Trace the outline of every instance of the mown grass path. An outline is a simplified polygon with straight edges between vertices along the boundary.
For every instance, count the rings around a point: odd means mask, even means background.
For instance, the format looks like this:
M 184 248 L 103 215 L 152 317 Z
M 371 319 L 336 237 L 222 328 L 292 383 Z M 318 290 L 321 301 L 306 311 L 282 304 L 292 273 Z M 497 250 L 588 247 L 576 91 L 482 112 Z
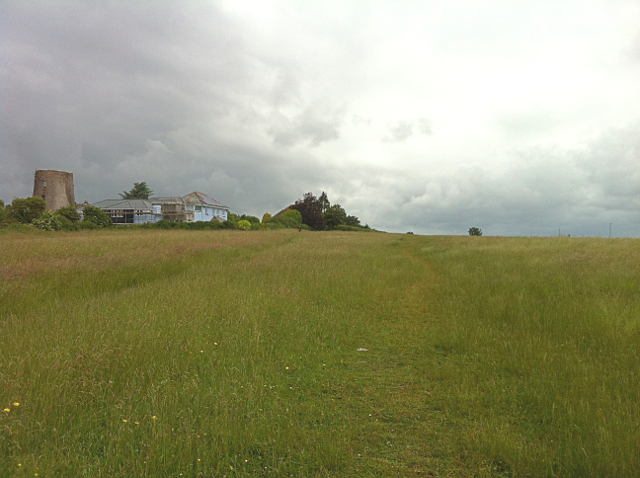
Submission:
M 425 237 L 374 233 L 314 233 L 291 231 L 154 231 L 134 230 L 0 235 L 0 476 L 82 477 L 317 476 L 638 476 L 640 472 L 638 345 L 640 341 L 640 245 L 639 241 L 562 238 Z

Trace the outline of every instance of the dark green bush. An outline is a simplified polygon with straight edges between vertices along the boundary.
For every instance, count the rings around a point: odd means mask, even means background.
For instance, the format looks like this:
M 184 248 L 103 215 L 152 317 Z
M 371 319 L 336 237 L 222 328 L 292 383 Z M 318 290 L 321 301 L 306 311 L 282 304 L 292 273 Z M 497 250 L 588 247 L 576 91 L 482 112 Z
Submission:
M 296 228 L 302 224 L 302 216 L 299 210 L 291 209 L 270 218 L 265 224 L 269 229 L 276 228 Z
M 81 220 L 81 216 L 74 206 L 69 205 L 58 209 L 59 210 L 55 211 L 58 216 L 63 217 L 67 219 L 73 223 L 77 223 Z
M 88 205 L 84 207 L 83 212 L 84 217 L 82 222 L 89 222 L 94 224 L 98 227 L 110 227 L 114 225 L 110 217 L 101 209 L 95 206 Z
M 35 219 L 39 218 L 46 211 L 46 204 L 44 200 L 38 197 L 31 197 L 27 198 L 14 198 L 13 202 L 8 208 L 8 216 L 16 222 L 23 224 L 30 224 Z

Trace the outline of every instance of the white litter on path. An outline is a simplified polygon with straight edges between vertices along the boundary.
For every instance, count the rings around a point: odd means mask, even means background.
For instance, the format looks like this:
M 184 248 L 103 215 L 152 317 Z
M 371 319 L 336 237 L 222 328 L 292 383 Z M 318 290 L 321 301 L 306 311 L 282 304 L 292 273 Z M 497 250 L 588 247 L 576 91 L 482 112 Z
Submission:
M 357 351 L 360 352 L 368 352 L 368 349 L 364 348 L 358 348 Z

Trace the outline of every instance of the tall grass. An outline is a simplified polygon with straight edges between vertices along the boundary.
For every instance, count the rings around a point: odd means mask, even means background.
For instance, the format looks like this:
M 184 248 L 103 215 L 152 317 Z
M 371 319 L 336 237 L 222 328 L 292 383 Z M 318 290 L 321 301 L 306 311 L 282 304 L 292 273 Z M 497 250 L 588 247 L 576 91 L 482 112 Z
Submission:
M 149 231 L 139 230 L 27 235 L 9 232 L 0 237 L 0 476 L 103 477 L 148 476 L 629 476 L 639 475 L 638 386 L 639 242 L 632 240 L 429 237 L 384 234 L 211 231 Z

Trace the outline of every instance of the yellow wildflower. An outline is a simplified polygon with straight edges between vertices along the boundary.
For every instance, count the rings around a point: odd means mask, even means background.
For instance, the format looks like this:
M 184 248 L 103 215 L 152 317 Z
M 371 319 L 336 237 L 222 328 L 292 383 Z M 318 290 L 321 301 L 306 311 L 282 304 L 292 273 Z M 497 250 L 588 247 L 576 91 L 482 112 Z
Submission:
M 17 407 L 20 405 L 18 402 L 14 402 L 13 405 Z
M 8 412 L 6 413 L 10 412 L 10 409 L 9 408 L 5 408 L 4 411 L 4 412 Z
M 127 423 L 128 420 L 124 419 L 123 418 L 123 422 L 126 423 Z

